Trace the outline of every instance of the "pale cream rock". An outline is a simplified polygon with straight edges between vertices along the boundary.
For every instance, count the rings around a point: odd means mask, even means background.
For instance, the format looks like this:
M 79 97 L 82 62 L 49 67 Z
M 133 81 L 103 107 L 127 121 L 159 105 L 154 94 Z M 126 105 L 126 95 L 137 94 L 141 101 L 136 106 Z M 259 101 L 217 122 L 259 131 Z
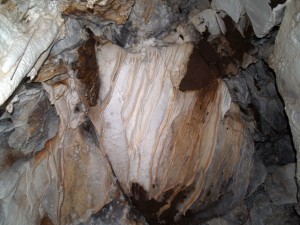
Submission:
M 65 89 L 59 98 L 52 100 L 61 119 L 57 135 L 46 143 L 45 148 L 39 152 L 30 160 L 23 159 L 11 165 L 0 173 L 0 188 L 1 214 L 0 223 L 7 225 L 40 225 L 40 218 L 46 214 L 55 224 L 77 224 L 88 219 L 92 214 L 98 211 L 106 204 L 111 201 L 111 194 L 115 195 L 116 189 L 113 183 L 111 170 L 105 158 L 105 155 L 90 134 L 84 130 L 84 124 L 86 119 L 84 112 L 74 113 L 74 108 L 77 103 L 80 103 L 77 93 L 69 89 Z M 71 85 L 72 80 L 70 77 L 66 82 L 67 87 Z M 44 84 L 46 90 L 51 92 L 51 86 Z M 8 149 L 0 149 L 4 152 L 11 151 Z
M 238 23 L 240 16 L 244 8 L 242 4 L 241 5 L 241 0 L 226 0 L 228 1 L 222 0 L 212 0 L 211 5 L 214 10 L 218 11 L 222 10 L 226 12 L 232 19 L 235 23 Z
M 28 24 L 24 24 L 16 20 L 18 14 L 17 7 L 15 12 L 8 12 L 17 15 L 9 17 L 8 13 L 6 8 L 0 9 L 0 22 L 1 28 L 0 44 L 3 48 L 0 54 L 0 105 L 2 105 L 9 97 L 17 87 L 23 78 L 28 74 L 32 80 L 40 67 L 46 59 L 53 44 L 59 37 L 63 21 L 60 17 L 58 10 L 57 5 L 46 1 L 44 2 L 33 5 L 28 11 Z M 47 14 L 40 12 L 45 10 Z
M 300 1 L 289 0 L 287 3 L 287 7 L 275 44 L 274 51 L 270 58 L 270 65 L 275 70 L 276 74 L 277 83 L 279 91 L 283 98 L 285 103 L 285 108 L 289 121 L 293 137 L 294 144 L 297 151 L 297 169 L 296 176 L 298 184 L 299 186 L 300 182 L 300 119 L 300 103 L 299 99 L 300 93 L 300 65 L 299 61 L 300 57 Z
M 232 103 L 229 92 L 225 84 L 221 80 L 216 84 L 198 91 L 180 92 L 178 86 L 183 76 L 192 50 L 192 44 L 177 45 L 161 48 L 146 47 L 142 53 L 130 53 L 115 45 L 108 44 L 98 48 L 97 54 L 101 83 L 99 105 L 90 109 L 89 115 L 100 135 L 100 142 L 110 161 L 123 190 L 129 195 L 131 194 L 131 184 L 136 183 L 143 187 L 148 194 L 148 198 L 159 200 L 167 190 L 174 189 L 174 196 L 180 192 L 183 187 L 191 185 L 195 188 L 179 207 L 180 213 L 184 213 L 196 200 L 201 195 L 205 195 L 214 180 L 207 179 L 212 172 L 216 177 L 220 176 L 225 179 L 233 176 L 235 165 L 242 164 L 247 168 L 248 164 L 238 162 L 245 159 L 239 155 L 246 150 L 250 156 L 253 149 L 244 140 L 252 140 L 244 131 L 244 127 L 239 117 L 238 107 Z M 167 204 L 160 209 L 160 214 L 171 206 Z M 216 169 L 226 164 L 226 170 Z M 243 177 L 247 180 L 248 172 L 244 172 Z M 223 175 L 217 173 L 224 171 Z
M 193 10 L 189 15 L 189 19 L 191 22 L 196 28 L 200 33 L 204 33 L 208 28 L 208 32 L 213 36 L 216 36 L 222 33 L 224 34 L 226 31 L 225 25 L 221 17 L 212 9 L 206 9 L 202 11 L 197 10 Z
M 278 5 L 273 12 L 268 2 L 268 0 L 240 0 L 245 8 L 246 12 L 250 19 L 256 36 L 259 37 L 263 37 L 268 34 L 269 31 L 282 20 L 283 12 L 285 5 Z

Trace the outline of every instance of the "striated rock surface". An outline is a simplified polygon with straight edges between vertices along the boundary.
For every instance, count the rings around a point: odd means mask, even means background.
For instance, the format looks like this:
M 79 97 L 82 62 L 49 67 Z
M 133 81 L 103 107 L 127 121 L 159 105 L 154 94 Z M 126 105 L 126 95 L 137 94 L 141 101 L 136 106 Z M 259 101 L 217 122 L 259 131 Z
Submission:
M 182 74 L 185 70 L 184 66 L 187 62 L 192 45 L 175 46 L 159 49 L 147 49 L 145 55 L 127 53 L 117 46 L 107 45 L 99 49 L 98 56 L 100 72 L 101 87 L 100 94 L 100 107 L 91 109 L 90 116 L 99 130 L 101 143 L 109 158 L 120 183 L 127 194 L 133 194 L 134 201 L 141 200 L 135 196 L 142 190 L 146 192 L 145 201 L 152 199 L 162 203 L 155 213 L 161 215 L 172 206 L 182 214 L 199 198 L 208 203 L 213 202 L 224 191 L 221 184 L 231 178 L 236 182 L 232 187 L 238 184 L 240 191 L 235 193 L 234 197 L 245 194 L 245 187 L 239 185 L 241 178 L 246 186 L 249 175 L 246 171 L 252 166 L 251 157 L 252 153 L 251 138 L 247 133 L 241 120 L 236 105 L 232 105 L 230 95 L 224 83 L 217 80 L 199 91 L 193 91 L 181 92 L 178 87 Z M 183 202 L 177 206 L 172 201 L 176 202 L 179 197 Z M 208 179 L 212 176 L 219 177 L 218 181 Z M 209 191 L 215 193 L 205 197 Z M 240 176 L 238 171 L 242 170 L 244 174 Z M 237 170 L 236 166 L 244 164 Z
M 59 37 L 60 30 L 63 22 L 58 13 L 58 6 L 54 3 L 50 3 L 50 1 L 44 1 L 37 4 L 33 2 L 23 3 L 18 4 L 14 1 L 10 1 L 4 5 L 0 5 L 0 22 L 1 26 L 0 45 L 1 49 L 0 58 L 0 91 L 0 106 L 4 103 L 14 91 L 25 76 L 27 76 L 33 79 L 37 73 L 37 72 L 48 56 L 50 50 L 54 43 Z M 44 11 L 47 13 L 41 14 L 40 12 Z
M 295 155 L 283 103 L 277 92 L 274 73 L 268 68 L 267 59 L 273 50 L 275 37 L 286 5 L 288 9 L 276 42 L 272 65 L 278 73 L 279 89 L 283 95 L 297 148 L 297 70 L 296 58 L 298 53 L 297 35 L 299 3 L 290 1 L 206 0 L 168 1 L 152 0 L 121 1 L 111 0 L 65 1 L 28 1 L 13 0 L 0 2 L 0 224 L 23 225 L 56 224 L 212 224 L 278 224 L 282 221 L 298 225 L 299 219 L 293 211 L 296 204 Z M 292 34 L 285 43 L 284 33 L 291 30 Z M 287 81 L 281 78 L 287 74 L 292 78 Z
M 46 142 L 45 147 L 37 154 L 25 156 L 21 155 L 10 160 L 9 169 L 2 172 L 4 192 L 1 196 L 5 224 L 35 224 L 42 220 L 50 220 L 55 224 L 76 224 L 87 219 L 91 214 L 96 212 L 121 193 L 129 197 L 132 204 L 143 213 L 147 220 L 169 221 L 189 210 L 201 210 L 215 202 L 225 211 L 224 205 L 231 203 L 233 207 L 246 194 L 252 165 L 253 143 L 245 128 L 236 105 L 232 103 L 226 84 L 212 75 L 210 80 L 203 80 L 200 90 L 182 92 L 178 89 L 185 71 L 194 72 L 187 67 L 193 48 L 191 44 L 177 45 L 161 48 L 146 48 L 144 54 L 128 52 L 113 44 L 107 44 L 96 48 L 92 37 L 78 49 L 79 56 L 74 73 L 62 74 L 61 64 L 57 65 L 58 69 L 43 69 L 37 79 L 46 80 L 42 85 L 49 95 L 49 100 L 53 104 L 60 119 L 56 136 Z M 14 218 L 8 213 L 11 209 L 20 214 L 30 211 L 36 216 Z M 5 154 L 9 154 L 10 149 L 7 145 Z M 225 199 L 219 199 L 222 195 L 230 197 Z M 11 169 L 17 166 L 18 172 Z M 12 117 L 13 123 L 18 118 Z M 35 111 L 29 111 L 30 116 Z M 24 152 L 24 146 L 19 146 Z
M 80 112 L 70 114 L 67 112 L 73 112 L 79 99 L 77 94 L 62 86 L 70 84 L 67 80 L 62 84 L 58 84 L 54 90 L 55 96 L 60 98 L 52 100 L 60 117 L 60 122 L 57 133 L 54 138 L 48 140 L 43 150 L 35 154 L 29 154 L 25 151 L 27 146 L 18 146 L 24 154 L 21 154 L 5 144 L 7 140 L 3 139 L 1 148 L 2 156 L 5 160 L 2 164 L 1 177 L 1 208 L 3 224 L 39 224 L 41 220 L 46 217 L 55 224 L 77 224 L 81 221 L 88 218 L 92 213 L 97 211 L 103 207 L 114 195 L 115 190 L 112 180 L 112 176 L 110 168 L 104 156 L 101 152 L 93 126 L 89 120 Z M 40 133 L 33 133 L 32 139 L 37 139 L 41 142 Z M 29 116 L 39 116 L 33 110 Z M 20 122 L 21 118 L 16 119 L 12 117 L 13 122 Z M 2 132 L 3 138 L 11 132 Z M 31 124 L 31 130 L 34 124 L 32 120 L 28 120 Z M 15 136 L 16 129 L 9 137 Z M 45 89 L 50 91 L 49 87 L 45 85 Z M 51 118 L 43 119 L 41 116 L 42 121 Z

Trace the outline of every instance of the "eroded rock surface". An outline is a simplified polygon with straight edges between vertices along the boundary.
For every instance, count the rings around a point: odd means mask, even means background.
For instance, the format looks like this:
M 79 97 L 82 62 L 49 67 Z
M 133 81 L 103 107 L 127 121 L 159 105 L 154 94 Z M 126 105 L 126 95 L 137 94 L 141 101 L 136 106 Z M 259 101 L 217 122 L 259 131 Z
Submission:
M 46 1 L 42 2 L 13 0 L 0 2 L 0 25 L 0 115 L 0 224 L 155 224 L 162 223 L 195 224 L 277 224 L 278 220 L 296 224 L 300 221 L 292 208 L 299 202 L 296 198 L 297 190 L 294 178 L 295 168 L 295 154 L 283 103 L 277 91 L 274 72 L 269 69 L 267 60 L 273 50 L 275 37 L 286 6 L 287 12 L 277 39 L 271 63 L 277 74 L 279 90 L 283 96 L 290 121 L 296 148 L 299 148 L 297 141 L 297 69 L 296 59 L 298 54 L 297 27 L 299 4 L 292 1 L 257 1 L 239 0 L 221 1 L 217 0 L 163 1 L 158 0 L 114 1 Z M 286 42 L 283 33 L 290 30 L 292 34 Z M 288 82 L 283 77 L 287 72 L 291 78 Z
M 299 118 L 300 114 L 299 93 L 299 64 L 297 61 L 300 52 L 298 43 L 300 42 L 299 35 L 299 10 L 300 6 L 299 2 L 295 1 L 290 1 L 287 7 L 286 13 L 281 26 L 278 36 L 277 36 L 273 55 L 270 62 L 276 73 L 277 74 L 278 88 L 285 102 L 285 109 L 289 118 L 291 129 L 293 136 L 293 140 L 299 156 L 300 146 L 300 140 L 299 135 L 300 131 Z M 298 162 L 297 171 L 297 179 L 299 185 L 300 176 L 299 157 L 297 157 Z M 286 36 L 287 33 L 290 36 Z

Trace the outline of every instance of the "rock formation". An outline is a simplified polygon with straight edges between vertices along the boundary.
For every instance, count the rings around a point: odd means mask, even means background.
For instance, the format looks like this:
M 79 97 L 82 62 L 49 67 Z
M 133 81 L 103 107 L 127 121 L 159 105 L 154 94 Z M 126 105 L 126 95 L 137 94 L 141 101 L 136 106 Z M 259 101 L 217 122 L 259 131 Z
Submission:
M 183 0 L 179 1 L 143 0 L 128 1 L 106 0 L 70 1 L 62 0 L 31 1 L 12 0 L 0 2 L 0 212 L 0 225 L 61 224 L 279 224 L 283 221 L 290 224 L 299 224 L 299 218 L 293 209 L 299 210 L 295 170 L 300 171 L 294 147 L 299 151 L 297 108 L 298 65 L 296 61 L 299 52 L 297 31 L 300 6 L 297 1 L 237 0 Z M 300 184 L 298 171 L 297 180 Z

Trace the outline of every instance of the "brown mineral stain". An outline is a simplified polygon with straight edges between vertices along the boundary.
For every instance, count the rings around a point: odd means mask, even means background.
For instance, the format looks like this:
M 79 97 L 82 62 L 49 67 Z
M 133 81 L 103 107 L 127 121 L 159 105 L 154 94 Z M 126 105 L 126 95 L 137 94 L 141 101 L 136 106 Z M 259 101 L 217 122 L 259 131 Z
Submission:
M 33 164 L 36 165 L 37 165 L 43 161 L 48 154 L 50 154 L 50 152 L 52 149 L 52 144 L 53 140 L 55 140 L 55 136 L 54 139 L 52 139 L 48 140 L 45 144 L 44 148 L 40 151 L 39 151 L 35 154 Z
M 224 67 L 222 63 L 221 58 L 218 53 L 214 50 L 213 46 L 208 42 L 204 40 L 200 40 L 197 46 L 198 49 L 200 53 L 205 61 L 209 66 L 212 71 L 216 76 L 218 78 L 222 77 L 222 76 L 224 73 Z
M 168 205 L 169 200 L 174 193 L 174 189 L 169 190 L 164 193 L 160 202 L 154 199 L 149 199 L 147 191 L 145 191 L 143 187 L 136 183 L 133 183 L 131 189 L 133 195 L 130 199 L 134 207 L 140 211 L 146 218 L 149 224 L 161 224 L 162 221 L 170 223 L 174 221 L 174 217 L 178 211 L 176 207 L 178 203 L 180 203 L 185 197 L 184 191 L 180 191 L 173 199 L 172 203 L 171 203 L 169 208 L 164 211 L 160 216 L 158 215 L 160 210 L 163 206 Z
M 234 22 L 229 16 L 225 16 L 224 19 L 225 24 L 226 28 L 226 34 L 225 36 L 230 45 L 231 48 L 236 51 L 234 55 L 234 58 L 239 59 L 237 60 L 241 61 L 243 60 L 243 56 L 245 52 L 249 52 L 250 50 L 254 48 L 247 36 L 251 36 L 252 33 L 253 35 L 253 32 L 249 31 L 246 31 L 247 35 L 246 37 L 243 37 L 239 31 L 237 29 Z M 247 32 L 248 32 L 250 33 L 248 34 Z
M 41 220 L 40 225 L 54 225 L 54 224 L 50 218 L 49 219 L 48 215 L 44 215 L 42 219 Z
M 98 74 L 98 66 L 96 56 L 95 47 L 96 41 L 92 34 L 91 36 L 78 50 L 79 58 L 75 66 L 77 70 L 77 77 L 82 85 L 81 84 L 82 94 L 85 100 L 89 106 L 96 106 L 99 95 L 100 85 L 100 80 Z
M 9 168 L 16 162 L 21 159 L 25 157 L 24 153 L 23 153 L 20 151 L 9 151 L 8 154 L 6 154 L 4 158 L 3 165 L 2 165 L 5 169 Z
M 59 63 L 57 63 L 53 61 L 47 64 L 44 64 L 40 69 L 37 75 L 34 79 L 33 81 L 36 82 L 40 82 L 49 80 L 56 76 L 67 73 L 68 71 L 66 65 L 62 62 L 64 61 L 60 60 Z
M 222 67 L 221 61 L 218 55 L 213 48 L 207 41 L 201 40 L 194 48 L 189 60 L 185 77 L 181 81 L 179 88 L 181 91 L 194 90 L 198 90 L 209 86 L 217 83 L 217 77 L 221 77 L 224 70 L 223 65 Z
M 212 65 L 216 66 L 210 68 L 219 74 L 218 78 L 230 75 L 230 76 L 238 74 L 239 69 L 242 65 L 245 53 L 250 54 L 255 48 L 250 41 L 254 34 L 251 24 L 246 27 L 242 35 L 237 28 L 235 23 L 228 15 L 223 18 L 226 28 L 226 34 L 212 40 L 209 44 L 212 49 L 215 49 L 213 56 L 215 60 L 212 60 L 210 56 L 206 61 L 210 60 L 211 63 L 207 64 Z M 206 54 L 203 56 L 211 55 L 212 51 L 207 48 L 203 48 L 200 50 Z M 208 51 L 211 54 L 207 54 Z M 215 56 L 217 53 L 218 57 Z

